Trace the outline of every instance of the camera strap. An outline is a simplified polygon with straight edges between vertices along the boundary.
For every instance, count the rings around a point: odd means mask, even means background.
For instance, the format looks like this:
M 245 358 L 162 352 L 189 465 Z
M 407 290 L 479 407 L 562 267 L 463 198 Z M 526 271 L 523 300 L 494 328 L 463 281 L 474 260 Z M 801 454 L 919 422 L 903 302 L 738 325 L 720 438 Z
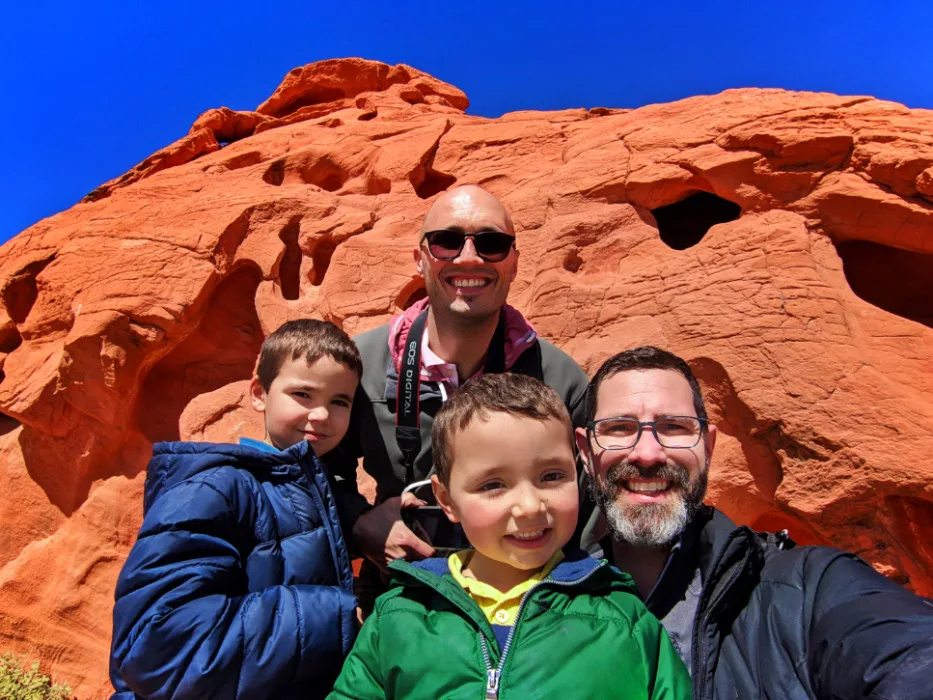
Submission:
M 396 440 L 403 457 L 407 483 L 413 479 L 414 463 L 421 449 L 420 418 L 420 392 L 421 348 L 428 314 L 426 310 L 417 316 L 408 331 L 404 345 L 397 389 L 396 420 Z M 505 310 L 500 310 L 498 323 L 488 350 L 484 367 L 484 373 L 502 373 L 505 369 Z

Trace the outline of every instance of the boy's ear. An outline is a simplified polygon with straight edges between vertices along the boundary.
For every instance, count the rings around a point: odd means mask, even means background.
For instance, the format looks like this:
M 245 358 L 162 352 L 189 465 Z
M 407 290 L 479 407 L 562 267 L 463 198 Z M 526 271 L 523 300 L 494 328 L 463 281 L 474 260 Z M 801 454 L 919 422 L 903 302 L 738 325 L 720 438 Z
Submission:
M 266 392 L 262 387 L 257 377 L 254 376 L 251 381 L 249 389 L 251 404 L 254 409 L 258 412 L 265 412 Z
M 436 501 L 451 522 L 456 523 L 460 520 L 458 516 L 451 500 L 449 490 L 440 481 L 437 475 L 431 475 L 431 482 L 432 488 Z
M 579 427 L 574 430 L 574 435 L 579 457 L 587 474 L 592 477 L 592 463 L 589 443 L 586 429 Z

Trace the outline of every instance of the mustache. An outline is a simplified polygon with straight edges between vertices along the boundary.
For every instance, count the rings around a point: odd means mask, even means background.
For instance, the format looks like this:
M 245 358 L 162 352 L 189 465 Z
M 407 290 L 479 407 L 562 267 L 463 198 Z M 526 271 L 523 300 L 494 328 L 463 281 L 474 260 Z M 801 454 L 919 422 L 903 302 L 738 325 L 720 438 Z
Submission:
M 670 481 L 674 485 L 679 486 L 686 493 L 690 487 L 690 474 L 685 468 L 670 462 L 659 464 L 649 468 L 640 468 L 633 465 L 626 459 L 610 467 L 606 475 L 606 487 L 614 493 L 622 486 L 622 482 L 634 479 L 653 479 Z

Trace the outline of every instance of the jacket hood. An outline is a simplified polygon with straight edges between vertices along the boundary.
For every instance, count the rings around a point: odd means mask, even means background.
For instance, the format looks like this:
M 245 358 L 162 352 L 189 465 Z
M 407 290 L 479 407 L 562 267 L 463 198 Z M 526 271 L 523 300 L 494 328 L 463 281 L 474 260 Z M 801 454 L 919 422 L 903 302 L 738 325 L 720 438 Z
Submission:
M 154 445 L 152 458 L 148 466 L 144 494 L 144 513 L 148 511 L 157 498 L 168 489 L 206 470 L 224 466 L 228 466 L 256 473 L 290 475 L 302 474 L 300 460 L 308 457 L 316 459 L 310 445 L 304 440 L 285 450 L 269 451 L 243 444 L 226 444 L 187 442 L 161 442 Z
M 505 319 L 505 368 L 509 369 L 528 348 L 533 345 L 537 338 L 537 332 L 518 310 L 508 305 L 504 305 Z M 402 353 L 409 330 L 414 321 L 428 306 L 429 300 L 425 298 L 414 304 L 404 312 L 392 318 L 389 324 L 389 333 L 388 342 L 393 365 L 397 373 L 400 372 Z M 421 367 L 421 378 L 426 381 L 440 381 L 445 378 L 431 374 L 431 368 Z

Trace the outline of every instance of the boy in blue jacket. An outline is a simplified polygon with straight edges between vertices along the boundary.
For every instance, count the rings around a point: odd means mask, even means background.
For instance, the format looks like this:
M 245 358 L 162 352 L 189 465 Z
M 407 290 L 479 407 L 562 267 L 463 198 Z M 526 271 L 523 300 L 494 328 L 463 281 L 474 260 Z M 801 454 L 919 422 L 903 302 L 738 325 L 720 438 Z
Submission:
M 337 515 L 329 476 L 318 459 L 337 446 L 347 431 L 353 398 L 363 369 L 356 345 L 335 325 L 311 319 L 287 322 L 265 340 L 251 388 L 252 406 L 264 414 L 265 442 L 242 438 L 238 444 L 156 443 L 147 474 L 144 499 L 144 523 L 117 582 L 110 672 L 116 699 L 282 698 L 327 696 L 358 631 L 352 569 Z

